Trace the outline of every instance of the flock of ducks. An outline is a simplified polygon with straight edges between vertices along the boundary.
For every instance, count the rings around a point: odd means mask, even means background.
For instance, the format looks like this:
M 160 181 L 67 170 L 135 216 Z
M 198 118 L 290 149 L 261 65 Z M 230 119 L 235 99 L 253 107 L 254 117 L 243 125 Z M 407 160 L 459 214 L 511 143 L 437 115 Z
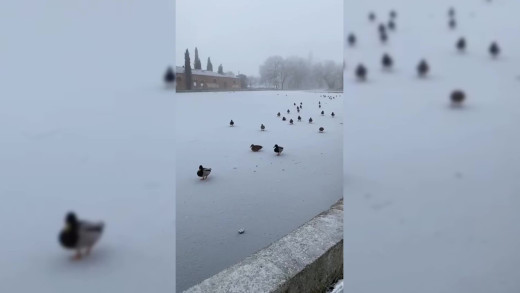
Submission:
M 207 179 L 211 172 L 212 168 L 206 168 L 200 165 L 196 175 L 202 180 Z M 284 149 L 284 147 L 277 144 L 274 144 L 273 150 L 277 156 L 280 156 Z M 263 146 L 255 144 L 251 144 L 250 148 L 252 152 L 258 152 L 263 149 Z M 301 101 L 300 104 L 293 103 L 293 106 L 295 106 L 298 113 L 303 109 L 303 104 Z M 334 99 L 339 95 L 327 95 L 323 94 L 325 95 L 320 95 L 321 98 L 329 98 L 330 101 Z M 261 131 L 265 131 L 266 129 L 265 125 L 261 123 L 260 128 Z M 324 127 L 319 127 L 318 132 L 322 134 L 325 130 Z M 234 127 L 235 123 L 232 119 L 229 123 L 230 127 Z M 302 116 L 298 115 L 297 119 L 300 123 L 302 120 Z M 312 117 L 309 117 L 308 121 L 311 125 L 313 122 Z M 289 121 L 290 126 L 294 124 L 294 121 L 292 118 Z M 282 117 L 281 112 L 277 112 L 277 117 Z M 335 113 L 331 111 L 331 117 L 333 118 L 335 117 Z M 288 108 L 285 113 L 289 114 L 292 112 Z M 318 106 L 321 110 L 321 101 L 318 101 Z M 287 120 L 285 116 L 283 116 L 281 121 L 285 121 Z M 322 110 L 320 115 L 324 116 L 325 112 Z
M 397 13 L 395 10 L 391 10 L 389 14 L 390 19 L 388 20 L 387 24 L 381 23 L 378 26 L 378 31 L 380 40 L 382 43 L 386 43 L 388 39 L 388 31 L 396 31 L 396 23 Z M 456 89 L 449 95 L 453 106 L 460 106 L 465 99 L 465 94 L 461 89 Z M 416 68 L 417 73 L 419 77 L 424 78 L 427 76 L 430 70 L 430 66 L 425 58 L 419 61 L 419 62 Z M 361 63 L 356 66 L 355 75 L 359 81 L 367 81 L 368 69 Z M 388 53 L 384 53 L 381 59 L 381 63 L 384 70 L 390 70 L 394 65 L 394 61 Z M 448 10 L 448 27 L 453 30 L 455 29 L 457 24 L 455 15 L 456 15 L 454 7 L 450 7 Z M 493 58 L 497 58 L 501 50 L 497 42 L 493 40 L 488 48 L 488 52 Z M 464 37 L 460 37 L 455 44 L 456 49 L 460 52 L 464 52 L 467 47 L 467 42 Z M 355 33 L 350 33 L 346 40 L 350 47 L 355 47 L 357 40 Z M 373 12 L 369 12 L 368 17 L 369 21 L 373 23 L 376 21 L 376 14 Z

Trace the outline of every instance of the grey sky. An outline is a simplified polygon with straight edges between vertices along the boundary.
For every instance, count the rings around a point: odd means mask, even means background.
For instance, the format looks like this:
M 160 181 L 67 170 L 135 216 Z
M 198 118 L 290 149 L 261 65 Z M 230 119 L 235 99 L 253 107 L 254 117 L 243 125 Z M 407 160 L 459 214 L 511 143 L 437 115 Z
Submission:
M 188 47 L 193 67 L 194 53 L 195 46 L 198 50 L 203 69 L 205 69 L 208 56 L 210 56 L 215 72 L 219 64 L 223 64 L 224 71 L 232 71 L 236 74 L 241 73 L 258 76 L 259 67 L 268 56 L 275 55 L 280 55 L 284 57 L 295 55 L 306 58 L 312 52 L 314 60 L 333 60 L 339 63 L 343 63 L 343 0 L 316 0 L 312 1 L 288 0 L 181 0 L 176 2 L 176 61 L 179 66 L 184 65 L 184 52 Z

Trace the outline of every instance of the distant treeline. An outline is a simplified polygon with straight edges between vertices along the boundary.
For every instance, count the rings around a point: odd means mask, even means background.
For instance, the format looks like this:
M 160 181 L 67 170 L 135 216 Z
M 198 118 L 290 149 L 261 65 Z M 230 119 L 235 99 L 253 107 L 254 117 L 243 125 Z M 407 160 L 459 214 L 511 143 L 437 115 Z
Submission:
M 273 88 L 283 90 L 288 89 L 292 90 L 301 89 L 312 89 L 325 88 L 331 90 L 343 90 L 343 65 L 334 61 L 314 62 L 310 59 L 293 56 L 286 58 L 279 56 L 271 56 L 265 60 L 264 64 L 260 66 L 260 78 L 249 77 L 249 84 L 257 86 L 262 85 Z

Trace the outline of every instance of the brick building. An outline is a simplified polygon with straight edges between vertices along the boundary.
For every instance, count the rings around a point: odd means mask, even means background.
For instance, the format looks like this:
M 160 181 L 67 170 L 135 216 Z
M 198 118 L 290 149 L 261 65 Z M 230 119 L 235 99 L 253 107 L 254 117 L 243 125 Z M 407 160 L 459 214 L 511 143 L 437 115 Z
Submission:
M 192 88 L 193 90 L 202 89 L 207 89 L 209 90 L 214 89 L 216 90 L 221 89 L 239 89 L 241 86 L 239 78 L 233 75 L 219 74 L 215 72 L 203 70 L 198 70 L 192 69 L 192 80 L 193 84 Z M 186 90 L 185 75 L 184 67 L 176 66 L 176 90 Z

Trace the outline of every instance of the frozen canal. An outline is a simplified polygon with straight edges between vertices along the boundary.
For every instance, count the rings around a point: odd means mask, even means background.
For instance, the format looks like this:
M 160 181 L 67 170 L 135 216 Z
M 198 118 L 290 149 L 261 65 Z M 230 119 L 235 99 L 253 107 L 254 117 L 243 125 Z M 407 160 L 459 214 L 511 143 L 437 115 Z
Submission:
M 328 208 L 342 196 L 342 174 L 343 100 L 339 93 L 327 93 L 288 91 L 259 91 L 254 92 L 186 93 L 176 95 L 177 155 L 177 235 L 177 291 L 183 290 L 238 262 L 258 250 L 277 240 Z M 195 173 L 200 164 L 213 169 L 207 181 L 201 181 Z M 281 156 L 277 156 L 272 149 L 275 143 L 285 148 Z M 260 144 L 264 148 L 255 154 L 248 147 L 252 144 Z M 297 113 L 296 107 L 301 101 L 303 105 L 301 112 Z M 236 232 L 243 227 L 246 233 L 240 235 Z M 287 121 L 277 117 L 277 112 L 286 117 Z M 267 128 L 263 133 L 259 127 L 263 123 Z M 317 131 L 320 126 L 325 128 L 324 134 Z M 321 95 L 338 96 L 332 100 Z M 235 122 L 234 128 L 228 125 L 231 119 Z M 302 117 L 302 122 L 296 122 L 298 114 Z M 307 123 L 310 116 L 315 121 L 311 124 Z M 292 117 L 294 125 L 288 123 Z M 317 108 L 320 101 L 323 108 Z M 323 109 L 325 116 L 319 114 Z M 333 119 L 331 112 L 336 114 Z

